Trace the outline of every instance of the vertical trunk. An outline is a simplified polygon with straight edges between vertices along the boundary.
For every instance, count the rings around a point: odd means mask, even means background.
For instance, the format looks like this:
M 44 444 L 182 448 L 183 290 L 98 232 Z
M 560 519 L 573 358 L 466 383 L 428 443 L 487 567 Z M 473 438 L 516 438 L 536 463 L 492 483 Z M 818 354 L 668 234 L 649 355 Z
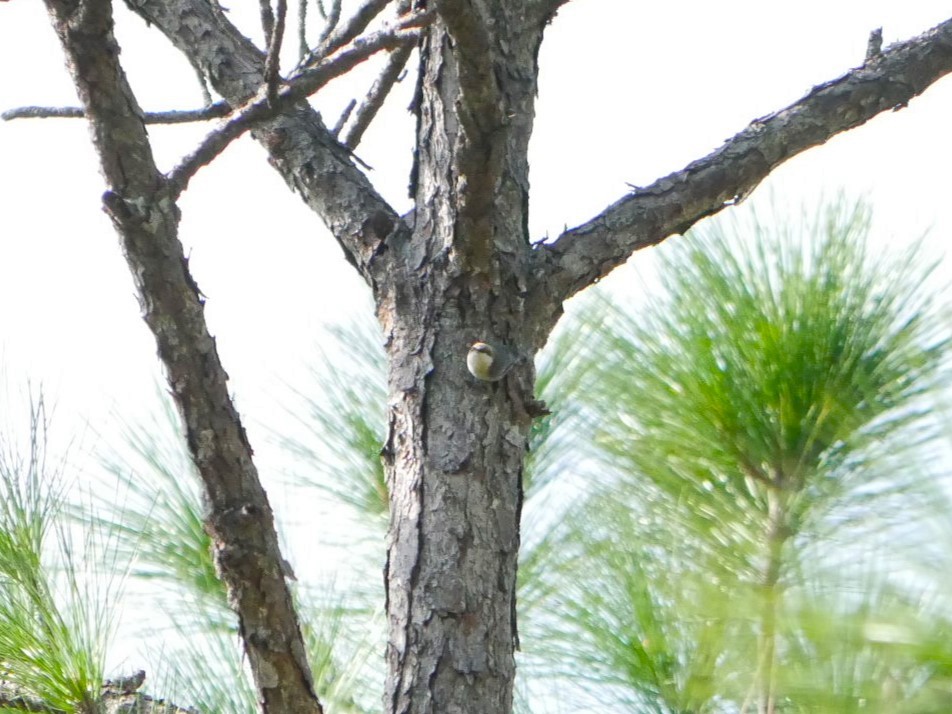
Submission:
M 377 294 L 378 314 L 387 336 L 389 356 L 389 434 L 384 454 L 392 503 L 386 576 L 389 631 L 385 712 L 510 712 L 516 639 L 515 594 L 522 470 L 531 417 L 533 373 L 529 359 L 498 383 L 477 382 L 466 370 L 466 354 L 473 341 L 492 338 L 508 342 L 528 356 L 533 352 L 519 285 L 527 285 L 527 147 L 535 95 L 536 59 L 541 27 L 505 45 L 490 24 L 451 27 L 441 15 L 424 41 L 418 103 L 418 150 L 414 178 L 416 204 L 413 235 L 408 241 L 387 245 L 396 271 Z M 486 47 L 471 65 L 451 51 L 474 26 Z M 467 9 L 461 19 L 473 20 Z

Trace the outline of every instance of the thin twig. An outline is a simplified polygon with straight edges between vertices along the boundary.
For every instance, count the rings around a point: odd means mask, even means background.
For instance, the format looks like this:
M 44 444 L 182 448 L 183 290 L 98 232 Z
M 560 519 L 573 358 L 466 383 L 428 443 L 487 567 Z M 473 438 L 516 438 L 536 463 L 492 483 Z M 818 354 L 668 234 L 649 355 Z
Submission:
M 868 62 L 874 59 L 881 54 L 883 41 L 883 28 L 879 27 L 871 31 L 868 38 L 867 49 L 865 58 L 865 62 Z
M 397 46 L 407 41 L 415 40 L 419 34 L 419 22 L 428 20 L 429 16 L 419 15 L 412 19 L 418 25 L 409 27 L 404 26 L 370 35 L 357 41 L 350 47 L 337 53 L 313 68 L 300 73 L 288 81 L 279 91 L 274 102 L 258 97 L 234 114 L 222 125 L 207 136 L 192 153 L 187 156 L 169 173 L 168 178 L 174 197 L 183 191 L 194 174 L 203 166 L 208 164 L 232 142 L 255 124 L 271 118 L 284 108 L 314 93 L 333 79 L 345 73 L 377 52 Z
M 213 100 L 209 88 L 207 79 L 200 67 L 189 58 L 189 62 L 194 71 L 199 84 L 204 106 L 208 107 L 213 104 Z
M 287 0 L 277 0 L 276 9 L 276 18 L 273 25 L 273 30 L 269 37 L 268 52 L 265 65 L 264 78 L 268 100 L 272 101 L 276 100 L 280 76 L 280 52 L 284 34 L 287 9 Z
M 307 41 L 307 34 L 306 32 L 308 0 L 299 0 L 298 11 L 298 42 L 299 46 L 298 53 L 298 63 L 302 62 L 307 55 L 309 48 Z
M 259 0 L 259 9 L 261 22 L 264 35 L 265 43 L 269 45 L 273 32 L 275 19 L 270 4 L 270 0 Z
M 356 99 L 351 99 L 346 106 L 338 120 L 334 126 L 331 133 L 336 138 L 338 137 L 343 128 L 354 109 L 356 105 Z
M 225 117 L 230 113 L 231 107 L 223 100 L 202 108 L 189 110 L 174 110 L 151 112 L 143 112 L 143 121 L 148 124 L 176 124 L 210 120 Z M 55 107 L 27 106 L 7 110 L 0 114 L 0 118 L 7 121 L 15 119 L 28 118 L 82 118 L 86 115 L 81 107 Z
M 354 14 L 351 18 L 338 28 L 325 29 L 320 38 L 317 46 L 304 64 L 310 64 L 334 52 L 341 47 L 347 44 L 362 33 L 374 18 L 378 16 L 393 0 L 367 0 Z
M 186 110 L 169 110 L 144 112 L 142 116 L 144 122 L 148 124 L 177 124 L 204 121 L 226 117 L 233 109 L 226 101 L 219 101 L 202 108 Z M 81 118 L 85 116 L 81 107 L 74 107 L 24 106 L 10 109 L 0 113 L 0 119 L 6 121 L 27 118 Z M 425 25 L 430 16 L 424 12 L 403 18 L 402 22 L 392 29 L 397 32 Z M 318 66 L 298 73 L 293 81 L 309 72 L 317 70 L 323 71 Z M 415 35 L 407 35 L 413 39 L 405 40 L 411 44 L 415 41 Z M 370 40 L 376 36 L 369 36 L 366 40 Z
M 341 0 L 332 0 L 331 5 L 329 10 L 324 9 L 322 4 L 322 14 L 325 19 L 325 25 L 321 32 L 319 39 L 319 43 L 323 41 L 335 28 L 340 18 L 341 4 Z
M 344 136 L 342 143 L 352 150 L 358 145 L 364 133 L 376 115 L 406 66 L 413 49 L 413 43 L 408 43 L 390 53 L 385 67 L 370 89 L 366 97 L 354 115 L 354 119 Z

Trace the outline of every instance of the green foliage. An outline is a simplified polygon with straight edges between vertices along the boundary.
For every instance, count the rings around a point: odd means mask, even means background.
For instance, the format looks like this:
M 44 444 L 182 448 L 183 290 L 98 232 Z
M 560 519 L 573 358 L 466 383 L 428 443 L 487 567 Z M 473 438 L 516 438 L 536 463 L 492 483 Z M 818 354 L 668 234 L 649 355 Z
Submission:
M 114 605 L 109 582 L 81 568 L 84 557 L 101 557 L 106 553 L 97 551 L 96 533 L 91 530 L 83 552 L 76 552 L 71 535 L 59 519 L 64 505 L 61 478 L 47 466 L 47 417 L 42 397 L 31 408 L 26 450 L 21 451 L 15 438 L 7 433 L 0 435 L 0 669 L 3 681 L 0 692 L 4 699 L 21 697 L 26 701 L 56 711 L 94 713 L 103 679 L 103 665 Z M 50 564 L 51 555 L 57 558 L 60 568 Z
M 918 398 L 934 389 L 948 342 L 928 308 L 928 295 L 917 288 L 931 272 L 916 263 L 913 251 L 897 259 L 870 259 L 865 248 L 868 214 L 857 207 L 829 209 L 814 225 L 804 226 L 802 234 L 774 230 L 753 221 L 741 238 L 730 239 L 723 221 L 672 247 L 663 264 L 664 295 L 637 318 L 615 310 L 613 335 L 606 346 L 606 368 L 596 381 L 601 397 L 616 402 L 601 430 L 599 442 L 614 464 L 634 474 L 645 474 L 664 495 L 704 506 L 694 523 L 738 546 L 732 558 L 748 561 L 762 538 L 761 523 L 750 523 L 753 512 L 767 517 L 769 489 L 783 491 L 789 528 L 800 533 L 815 514 L 850 490 L 864 486 L 871 471 L 865 467 L 887 452 L 882 446 L 890 438 L 888 453 L 922 444 L 921 417 L 928 406 Z
M 800 226 L 719 221 L 663 249 L 660 291 L 638 312 L 604 300 L 587 307 L 580 322 L 596 326 L 588 384 L 578 393 L 594 422 L 593 481 L 603 487 L 575 513 L 573 565 L 563 590 L 551 598 L 548 642 L 559 658 L 575 658 L 575 674 L 598 697 L 642 710 L 664 712 L 748 711 L 768 704 L 784 711 L 850 711 L 880 700 L 884 672 L 909 682 L 929 679 L 929 665 L 870 640 L 868 629 L 873 613 L 889 622 L 918 622 L 923 615 L 903 589 L 884 586 L 884 579 L 917 534 L 909 518 L 935 496 L 921 462 L 935 430 L 927 418 L 933 396 L 947 375 L 948 329 L 937 318 L 934 295 L 925 288 L 931 272 L 914 254 L 873 257 L 865 246 L 870 217 L 864 207 L 839 204 Z M 891 556 L 881 556 L 876 579 L 858 584 L 855 564 L 876 545 L 875 533 L 892 544 Z M 819 626 L 821 612 L 836 612 L 838 627 Z M 934 615 L 947 623 L 952 611 Z

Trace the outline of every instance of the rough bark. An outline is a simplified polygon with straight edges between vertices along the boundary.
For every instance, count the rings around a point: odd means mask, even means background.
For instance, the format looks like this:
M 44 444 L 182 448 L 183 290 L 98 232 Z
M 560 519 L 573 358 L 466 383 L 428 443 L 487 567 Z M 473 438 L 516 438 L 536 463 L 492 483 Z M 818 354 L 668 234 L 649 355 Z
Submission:
M 202 298 L 189 272 L 177 231 L 180 213 L 170 197 L 169 186 L 156 167 L 138 105 L 118 63 L 119 48 L 113 36 L 111 0 L 45 0 L 87 117 L 107 187 L 103 203 L 121 238 L 124 253 L 135 281 L 144 318 L 155 336 L 159 354 L 166 368 L 169 386 L 183 418 L 189 449 L 203 481 L 208 509 L 205 525 L 213 539 L 216 563 L 239 621 L 239 630 L 264 711 L 274 714 L 319 714 L 322 710 L 314 693 L 302 637 L 285 578 L 272 512 L 252 459 L 252 451 L 227 389 L 227 377 L 205 323 Z
M 536 56 L 543 26 L 529 22 L 519 10 L 498 2 L 460 3 L 438 3 L 439 20 L 429 31 L 423 46 L 423 70 L 419 86 L 415 225 L 411 240 L 391 250 L 395 273 L 377 300 L 389 350 L 389 435 L 384 453 L 391 498 L 391 526 L 388 540 L 387 605 L 390 631 L 385 712 L 510 712 L 516 633 L 514 602 L 523 462 L 530 422 L 531 365 L 499 385 L 477 382 L 466 372 L 465 355 L 472 342 L 492 336 L 528 350 L 525 326 L 529 321 L 519 287 L 527 281 L 527 150 L 536 86 Z

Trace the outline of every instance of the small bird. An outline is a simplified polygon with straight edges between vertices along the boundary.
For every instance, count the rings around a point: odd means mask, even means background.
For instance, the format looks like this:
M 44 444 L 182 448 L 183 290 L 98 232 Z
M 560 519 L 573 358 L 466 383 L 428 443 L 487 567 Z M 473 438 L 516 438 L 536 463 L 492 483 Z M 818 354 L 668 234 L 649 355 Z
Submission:
M 473 376 L 483 381 L 497 381 L 503 378 L 508 372 L 519 360 L 518 354 L 510 348 L 500 343 L 477 341 L 470 347 L 467 357 L 467 367 Z

